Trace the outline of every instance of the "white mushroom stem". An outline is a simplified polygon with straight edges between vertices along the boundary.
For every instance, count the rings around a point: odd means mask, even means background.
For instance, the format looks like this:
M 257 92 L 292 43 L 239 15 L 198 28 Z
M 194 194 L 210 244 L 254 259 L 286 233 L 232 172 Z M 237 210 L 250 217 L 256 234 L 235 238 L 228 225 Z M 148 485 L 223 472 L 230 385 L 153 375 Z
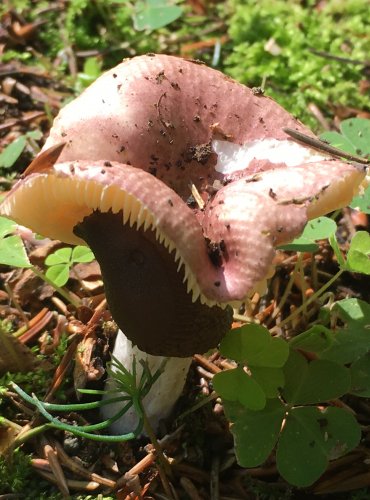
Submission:
M 160 421 L 169 416 L 183 390 L 187 375 L 191 362 L 192 358 L 173 358 L 168 358 L 163 372 L 155 383 L 143 401 L 144 408 L 149 421 L 154 430 L 157 431 Z M 139 380 L 142 373 L 142 367 L 140 360 L 146 361 L 152 374 L 159 369 L 165 357 L 151 355 L 144 352 L 135 347 L 127 337 L 119 330 L 116 340 L 112 355 L 130 371 L 132 370 L 133 359 L 135 356 L 137 369 L 137 380 Z M 113 424 L 109 430 L 115 434 L 123 434 L 128 433 L 134 430 L 138 423 L 138 417 L 134 409 L 132 408 Z M 120 411 L 124 403 L 115 403 L 102 407 L 102 414 L 105 419 L 112 417 Z M 108 380 L 105 389 L 110 391 L 115 385 L 114 380 Z M 112 397 L 111 393 L 104 398 Z

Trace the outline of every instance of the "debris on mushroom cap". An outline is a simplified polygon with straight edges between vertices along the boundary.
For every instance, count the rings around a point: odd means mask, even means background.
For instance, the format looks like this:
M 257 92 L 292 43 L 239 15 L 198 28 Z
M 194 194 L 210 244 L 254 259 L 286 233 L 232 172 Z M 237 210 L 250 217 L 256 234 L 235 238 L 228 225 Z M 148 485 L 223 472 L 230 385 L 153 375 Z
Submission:
M 298 164 L 318 159 L 317 153 L 291 140 L 283 130 L 286 126 L 312 136 L 310 131 L 269 97 L 254 94 L 252 90 L 232 80 L 220 72 L 184 59 L 165 55 L 135 57 L 125 61 L 101 76 L 76 99 L 63 108 L 54 123 L 44 149 L 63 142 L 67 142 L 59 161 L 80 160 L 106 160 L 129 164 L 152 173 L 184 198 L 189 196 L 188 182 L 192 181 L 201 194 L 215 179 L 232 178 L 238 171 L 253 171 L 264 170 L 285 162 L 281 160 L 281 147 L 289 150 L 285 157 L 298 158 Z M 231 172 L 216 160 L 220 150 L 231 144 L 253 146 L 254 160 L 245 156 Z
M 282 128 L 289 127 L 306 134 L 311 132 L 268 97 L 254 95 L 252 91 L 212 69 L 175 57 L 161 55 L 138 57 L 125 62 L 102 76 L 78 98 L 64 108 L 56 119 L 43 152 L 62 143 L 66 144 L 55 165 L 37 166 L 37 161 L 29 174 L 16 185 L 0 207 L 1 213 L 45 235 L 71 243 L 81 243 L 78 233 L 91 244 L 106 275 L 106 288 L 111 288 L 105 260 L 111 257 L 108 243 L 102 250 L 89 221 L 102 220 L 111 214 L 122 220 L 122 234 L 139 233 L 144 240 L 155 236 L 157 243 L 167 249 L 167 254 L 179 268 L 185 287 L 197 309 L 198 303 L 215 306 L 241 301 L 270 274 L 275 246 L 289 241 L 301 233 L 307 220 L 349 204 L 365 173 L 356 166 L 324 156 L 288 138 Z M 186 203 L 191 193 L 190 184 L 204 203 L 204 210 L 193 209 Z M 147 286 L 153 286 L 148 276 Z M 111 290 L 111 301 L 116 301 Z M 113 305 L 118 316 L 118 305 Z

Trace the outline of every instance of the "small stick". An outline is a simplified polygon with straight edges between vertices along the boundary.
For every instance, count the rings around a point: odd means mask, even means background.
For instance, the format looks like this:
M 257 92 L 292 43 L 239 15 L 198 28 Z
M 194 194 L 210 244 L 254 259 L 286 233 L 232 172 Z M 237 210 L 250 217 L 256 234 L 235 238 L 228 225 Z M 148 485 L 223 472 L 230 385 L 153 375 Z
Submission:
M 78 490 L 93 491 L 100 487 L 99 483 L 92 481 L 82 481 L 67 479 L 66 482 L 68 487 L 72 489 Z M 31 460 L 32 465 L 42 477 L 55 484 L 57 484 L 57 481 L 54 475 L 45 471 L 40 469 L 39 463 Z M 70 498 L 69 496 L 66 498 Z
M 29 329 L 17 338 L 18 340 L 24 344 L 28 342 L 34 338 L 41 330 L 45 328 L 48 323 L 53 319 L 54 315 L 53 311 L 49 311 L 46 307 L 40 312 L 44 313 L 40 317 L 38 321 L 34 321 L 32 325 L 29 321 Z
M 49 464 L 52 472 L 56 480 L 57 485 L 60 490 L 65 497 L 69 497 L 69 490 L 64 473 L 61 466 L 56 453 L 52 446 L 48 442 L 45 438 L 41 439 L 45 457 Z
M 68 316 L 69 313 L 66 304 L 58 297 L 54 296 L 50 298 L 53 303 L 64 316 Z
M 154 448 L 156 457 L 156 462 L 157 468 L 162 485 L 166 495 L 172 500 L 173 500 L 173 496 L 167 476 L 171 477 L 173 473 L 160 445 L 158 442 L 154 431 L 144 410 L 142 412 L 142 416 L 144 423 L 144 428 Z
M 195 361 L 196 361 L 200 364 L 210 372 L 213 373 L 217 373 L 221 371 L 221 369 L 208 359 L 202 355 L 196 354 L 193 357 Z
M 143 472 L 149 467 L 152 465 L 155 460 L 155 457 L 153 453 L 149 453 L 149 454 L 145 456 L 142 460 L 134 465 L 128 472 L 131 475 L 135 475 L 139 474 Z
M 234 321 L 236 321 L 246 323 L 258 323 L 258 319 L 257 321 L 254 316 L 252 319 L 252 317 L 244 315 L 243 313 L 243 315 L 236 313 L 234 313 L 233 316 Z
M 25 325 L 20 328 L 15 332 L 14 332 L 13 336 L 17 338 L 22 336 L 29 329 L 33 327 L 41 320 L 42 320 L 49 310 L 45 307 L 38 313 L 32 318 L 27 320 L 26 325 Z
M 205 205 L 205 204 L 200 194 L 195 185 L 191 181 L 190 185 L 191 193 L 198 206 L 200 210 L 203 210 Z
M 76 335 L 72 340 L 65 353 L 54 374 L 50 389 L 43 400 L 49 403 L 55 392 L 59 387 L 63 380 L 69 368 L 73 358 L 74 358 L 75 352 L 80 341 L 80 337 Z
M 199 374 L 203 377 L 208 380 L 210 380 L 214 377 L 214 373 L 212 373 L 208 371 L 201 366 L 197 366 L 196 369 Z
M 370 65 L 367 61 L 365 61 L 358 60 L 337 56 L 332 54 L 324 51 L 320 51 L 312 48 L 307 49 L 312 53 L 320 57 L 335 60 L 337 61 L 355 65 L 360 65 L 365 67 Z
M 340 157 L 366 165 L 370 164 L 370 160 L 348 153 L 326 143 L 317 138 L 311 137 L 296 130 L 289 128 L 284 127 L 283 130 L 286 134 L 290 136 L 296 140 L 312 147 L 320 151 L 323 151 L 333 155 L 334 156 Z
M 297 272 L 298 262 L 298 260 L 293 270 L 291 273 L 289 280 L 286 286 L 285 287 L 283 295 L 281 297 L 279 302 L 267 322 L 267 326 L 269 326 L 272 322 L 281 312 L 287 300 L 293 286 L 296 272 Z
M 297 308 L 287 317 L 282 320 L 279 324 L 279 328 L 285 325 L 294 319 L 309 305 L 320 297 L 339 277 L 344 271 L 344 269 L 340 269 L 332 278 L 332 279 L 327 282 L 317 291 L 308 298 L 306 302 Z M 274 330 L 275 326 L 271 331 Z
M 257 314 L 255 315 L 255 319 L 261 322 L 262 322 L 274 312 L 275 304 L 274 302 L 270 303 L 270 304 Z
M 304 269 L 304 267 L 302 263 L 302 253 L 299 253 L 297 264 L 298 264 L 297 272 L 295 275 L 294 283 L 296 287 L 300 289 L 301 292 L 302 304 L 304 307 L 303 311 L 303 315 L 306 316 L 307 314 L 307 309 L 305 303 L 306 299 L 306 295 L 305 293 L 308 287 L 308 286 L 305 280 Z
M 221 365 L 223 369 L 229 370 L 234 369 L 237 367 L 237 363 L 234 361 L 224 359 L 220 361 L 220 365 Z
M 95 473 L 88 470 L 81 466 L 72 458 L 68 456 L 59 442 L 56 441 L 53 443 L 56 449 L 56 453 L 61 463 L 71 471 L 77 475 L 79 475 L 89 480 L 106 486 L 112 489 L 116 486 L 116 482 L 107 478 L 101 476 Z

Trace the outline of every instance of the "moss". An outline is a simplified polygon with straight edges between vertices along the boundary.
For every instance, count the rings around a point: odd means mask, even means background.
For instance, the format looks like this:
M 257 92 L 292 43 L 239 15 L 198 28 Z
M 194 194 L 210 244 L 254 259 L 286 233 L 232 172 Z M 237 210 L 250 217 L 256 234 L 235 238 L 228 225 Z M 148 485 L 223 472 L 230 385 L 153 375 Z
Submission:
M 332 107 L 341 105 L 364 109 L 369 109 L 368 96 L 361 94 L 359 90 L 359 83 L 362 78 L 363 65 L 318 56 L 317 52 L 324 52 L 336 57 L 365 62 L 370 51 L 370 41 L 366 34 L 367 5 L 358 0 L 350 0 L 346 2 L 330 0 L 319 8 L 312 1 L 306 2 L 306 6 L 297 1 L 287 2 L 280 0 L 251 1 L 246 4 L 231 0 L 233 11 L 230 21 L 229 34 L 231 38 L 232 51 L 225 61 L 225 69 L 233 77 L 251 86 L 260 86 L 263 78 L 267 79 L 266 92 L 292 113 L 309 125 L 317 127 L 317 123 L 307 109 L 308 104 L 313 102 L 327 114 L 332 113 Z M 274 56 L 267 46 L 268 41 L 279 52 Z
M 7 458 L 0 456 L 0 494 L 15 493 L 22 493 L 26 484 L 32 475 L 32 471 L 30 464 L 31 457 L 20 450 L 16 449 L 12 456 Z

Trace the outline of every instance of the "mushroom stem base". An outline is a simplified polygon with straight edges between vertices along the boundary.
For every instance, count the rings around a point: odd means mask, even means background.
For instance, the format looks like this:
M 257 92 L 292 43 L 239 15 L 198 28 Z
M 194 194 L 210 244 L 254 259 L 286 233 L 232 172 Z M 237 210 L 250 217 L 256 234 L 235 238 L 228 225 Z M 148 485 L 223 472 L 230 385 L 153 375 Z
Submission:
M 143 404 L 148 419 L 155 432 L 157 431 L 160 421 L 169 416 L 184 387 L 188 371 L 193 358 L 180 358 L 172 357 L 167 359 L 164 371 L 160 376 L 144 399 Z M 127 369 L 131 370 L 134 355 L 135 356 L 137 368 L 137 377 L 140 378 L 142 371 L 140 360 L 146 361 L 151 372 L 154 373 L 161 365 L 165 357 L 150 355 L 140 350 L 119 330 L 116 340 L 112 355 L 122 363 Z M 135 410 L 132 408 L 118 420 L 112 424 L 110 431 L 116 434 L 122 434 L 130 432 L 135 429 L 138 423 L 138 418 Z M 105 419 L 112 417 L 122 408 L 122 403 L 116 403 L 102 407 L 102 414 Z M 113 389 L 115 383 L 114 380 L 108 380 L 105 389 L 109 390 Z

